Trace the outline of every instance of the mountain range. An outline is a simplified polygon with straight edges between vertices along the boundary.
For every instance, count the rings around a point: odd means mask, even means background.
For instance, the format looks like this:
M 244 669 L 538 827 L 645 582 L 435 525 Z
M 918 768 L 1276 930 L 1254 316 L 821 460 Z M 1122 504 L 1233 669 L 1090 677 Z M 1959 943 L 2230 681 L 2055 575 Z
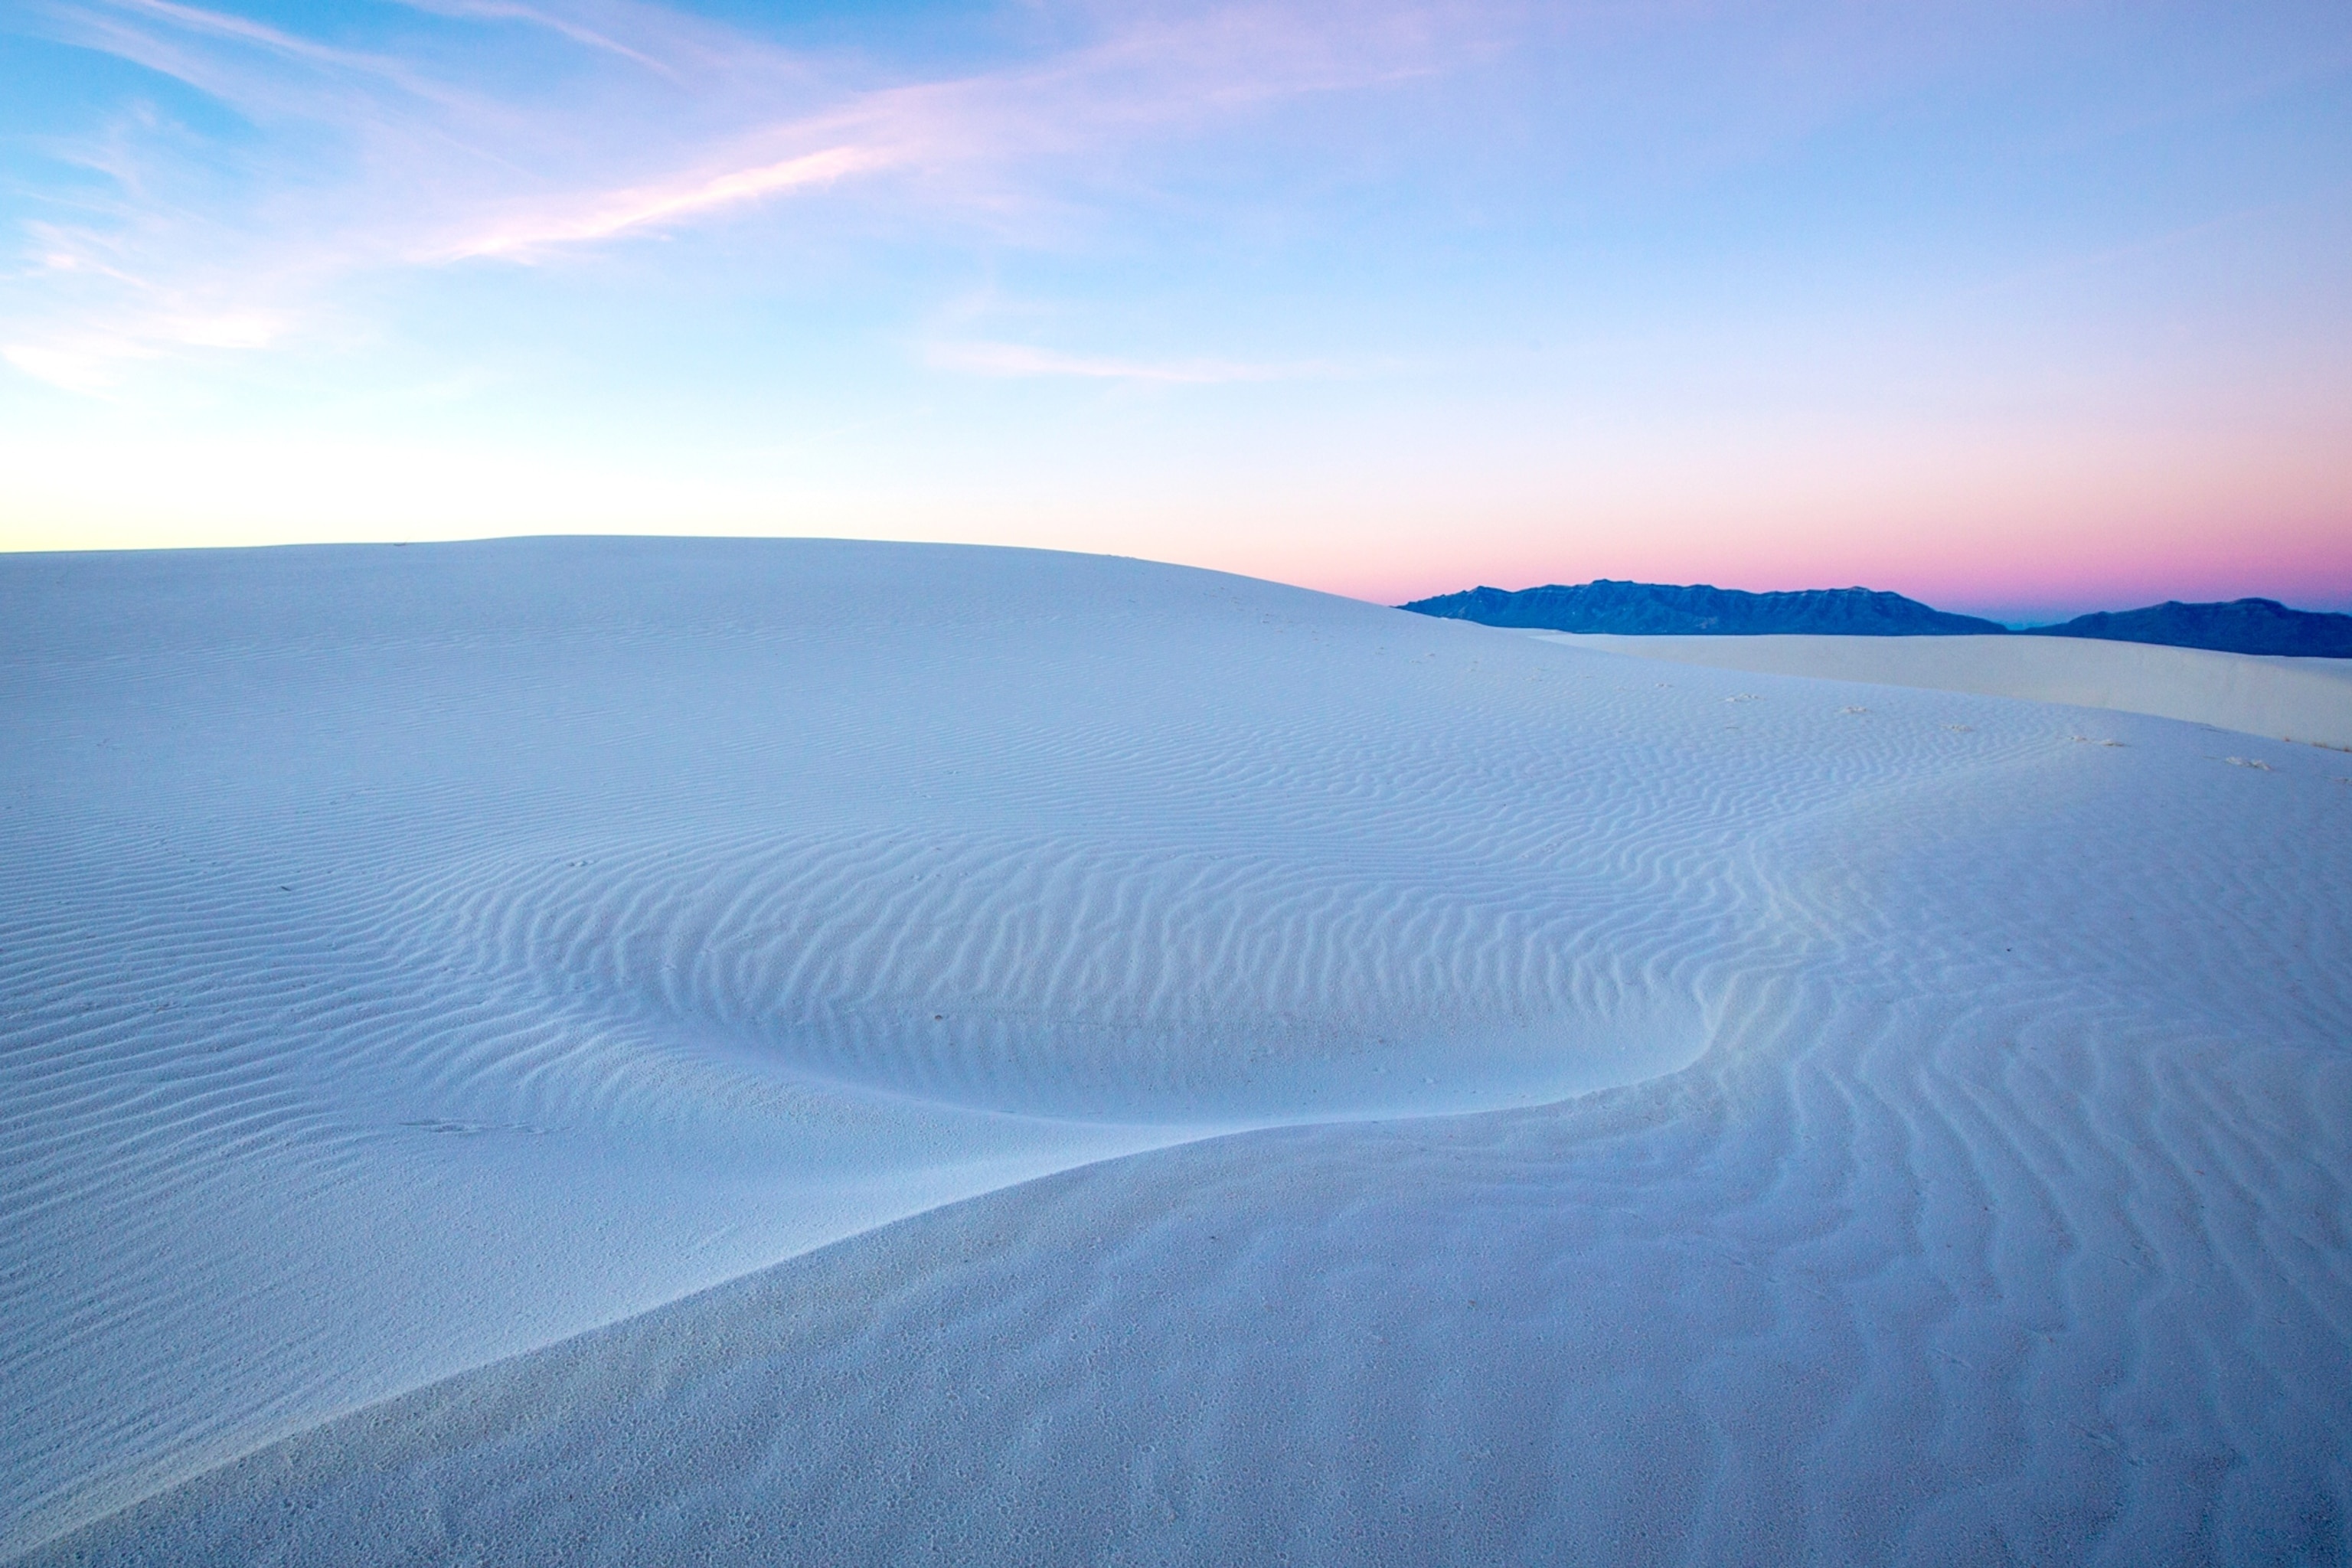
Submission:
M 2295 610 L 2266 598 L 2246 598 L 2222 603 L 2189 604 L 2174 601 L 2130 611 L 2093 613 L 2059 625 L 2028 628 L 2036 635 L 2099 638 L 2252 654 L 2352 658 L 2352 616 Z
M 1401 605 L 1415 613 L 1498 626 L 1625 635 L 1746 635 L 1789 634 L 1875 636 L 2010 635 L 2012 629 L 1990 620 L 1944 612 L 1898 594 L 1858 587 L 1769 593 L 1601 579 L 1573 586 L 1555 584 L 1513 592 L 1485 586 Z M 2294 610 L 2270 599 L 2250 598 L 2221 603 L 2186 604 L 2175 601 L 2135 610 L 2086 615 L 2059 625 L 2019 628 L 2024 634 L 2128 641 L 2249 654 L 2352 658 L 2352 616 Z

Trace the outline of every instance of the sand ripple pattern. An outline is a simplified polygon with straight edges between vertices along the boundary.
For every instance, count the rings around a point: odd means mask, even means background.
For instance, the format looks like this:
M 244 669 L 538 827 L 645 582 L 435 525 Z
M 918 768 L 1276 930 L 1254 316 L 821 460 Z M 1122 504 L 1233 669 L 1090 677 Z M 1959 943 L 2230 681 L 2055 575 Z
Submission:
M 8 708 L 25 739 L 0 775 L 11 912 L 0 917 L 0 1389 L 12 1414 L 0 1549 L 87 1560 L 979 1561 L 1675 1562 L 2336 1561 L 2351 1515 L 2352 794 L 2311 751 L 2251 742 L 2157 720 L 1642 664 L 1194 573 L 1063 557 L 856 546 L 543 543 L 72 565 L 88 586 L 0 572 Z
M 1639 889 L 1568 896 L 1548 881 L 1409 857 L 1379 843 L 1318 856 L 1294 837 L 1237 845 L 1230 836 L 1171 846 L 1089 838 L 959 836 L 935 832 L 834 838 L 605 845 L 581 858 L 469 862 L 446 870 L 429 945 L 478 955 L 490 984 L 526 976 L 551 1001 L 592 995 L 672 1041 L 780 1074 L 995 1110 L 1108 1120 L 1246 1122 L 1314 1112 L 1424 1110 L 1431 1100 L 1486 1095 L 1525 1104 L 1623 1078 L 1629 1059 L 1679 1066 L 1704 1048 L 1706 1023 L 1696 998 L 1656 972 L 1689 962 L 1689 911 L 1643 906 Z

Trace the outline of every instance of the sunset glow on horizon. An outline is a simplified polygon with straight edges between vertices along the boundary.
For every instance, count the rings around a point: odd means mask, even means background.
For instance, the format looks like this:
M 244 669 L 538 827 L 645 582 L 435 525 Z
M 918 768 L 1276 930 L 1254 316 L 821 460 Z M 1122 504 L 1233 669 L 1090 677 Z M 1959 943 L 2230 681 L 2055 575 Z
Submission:
M 424 0 L 322 5 L 45 0 L 1 13 L 0 550 L 74 550 L 625 531 L 961 541 L 1150 556 L 1381 600 L 1611 576 L 1766 590 L 1862 584 L 2017 622 L 2160 601 L 2264 595 L 2308 608 L 2352 609 L 2352 21 L 2342 5 L 1532 7 L 1512 5 L 842 6 Z

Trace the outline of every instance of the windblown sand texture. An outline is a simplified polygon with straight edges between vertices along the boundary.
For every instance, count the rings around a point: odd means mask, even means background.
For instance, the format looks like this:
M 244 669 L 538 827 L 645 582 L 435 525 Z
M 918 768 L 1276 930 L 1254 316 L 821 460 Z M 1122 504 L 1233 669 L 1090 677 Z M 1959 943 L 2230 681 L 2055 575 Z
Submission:
M 45 1562 L 2082 1563 L 2340 1560 L 2352 1518 L 2352 759 L 2176 721 L 1987 696 L 1667 666 L 1215 574 L 1111 559 L 851 542 L 551 542 L 0 560 L 0 1554 Z
M 2053 703 L 2137 712 L 2352 751 L 2352 659 L 2242 655 L 2145 644 L 2022 635 L 1891 637 L 1796 635 L 1738 637 L 1648 637 L 1541 633 L 1548 639 L 1670 662 L 1750 671 L 2026 698 Z

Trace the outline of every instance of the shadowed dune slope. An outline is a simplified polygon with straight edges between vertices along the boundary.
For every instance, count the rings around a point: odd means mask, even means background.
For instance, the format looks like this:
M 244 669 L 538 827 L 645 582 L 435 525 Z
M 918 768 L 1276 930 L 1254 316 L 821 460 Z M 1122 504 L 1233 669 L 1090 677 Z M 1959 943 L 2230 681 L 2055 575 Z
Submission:
M 0 560 L 0 861 L 13 896 L 0 918 L 0 1552 L 44 1561 L 1968 1561 L 2330 1560 L 2352 1519 L 2352 1280 L 2343 1222 L 2352 1157 L 2352 774 L 2333 754 L 2149 719 L 1982 696 L 1668 667 L 1206 573 L 1034 552 L 839 543 L 555 540 L 450 546 Z

